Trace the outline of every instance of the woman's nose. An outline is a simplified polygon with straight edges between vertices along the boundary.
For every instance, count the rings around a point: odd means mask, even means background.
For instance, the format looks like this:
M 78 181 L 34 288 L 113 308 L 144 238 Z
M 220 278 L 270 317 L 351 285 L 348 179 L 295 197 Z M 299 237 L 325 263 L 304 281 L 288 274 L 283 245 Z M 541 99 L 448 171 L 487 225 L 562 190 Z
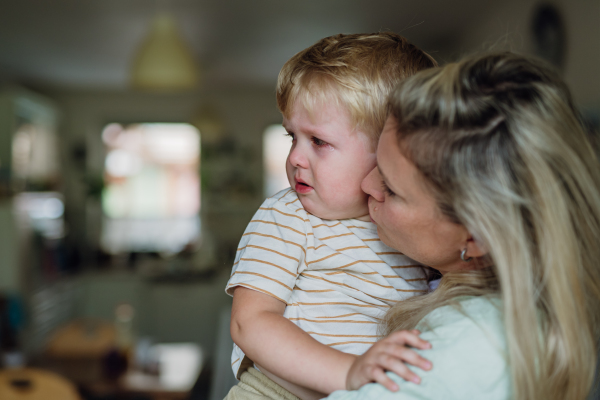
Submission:
M 384 196 L 381 186 L 381 179 L 377 167 L 375 167 L 363 180 L 361 184 L 361 189 L 367 194 L 373 197 L 377 202 L 383 202 Z
M 298 143 L 294 143 L 291 148 L 288 157 L 288 161 L 293 167 L 298 168 L 307 168 L 308 164 L 306 156 L 300 145 L 298 147 Z

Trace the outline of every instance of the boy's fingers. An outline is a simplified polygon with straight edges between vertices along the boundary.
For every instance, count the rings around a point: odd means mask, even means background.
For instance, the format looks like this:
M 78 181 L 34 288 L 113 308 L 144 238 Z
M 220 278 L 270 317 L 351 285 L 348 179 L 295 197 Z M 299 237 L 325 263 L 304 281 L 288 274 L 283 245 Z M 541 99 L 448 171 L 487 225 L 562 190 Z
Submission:
M 375 382 L 379 383 L 389 390 L 393 392 L 395 392 L 399 390 L 399 386 L 391 379 L 387 376 L 383 370 L 378 368 L 379 369 L 374 370 L 372 376 L 375 381 Z

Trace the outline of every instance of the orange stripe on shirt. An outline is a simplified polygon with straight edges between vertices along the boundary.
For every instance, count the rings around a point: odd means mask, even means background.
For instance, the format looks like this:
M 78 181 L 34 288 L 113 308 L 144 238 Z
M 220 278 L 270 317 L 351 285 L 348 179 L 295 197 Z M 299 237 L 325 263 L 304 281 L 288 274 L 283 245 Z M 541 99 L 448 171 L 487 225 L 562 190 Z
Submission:
M 258 259 L 245 258 L 241 258 L 240 261 L 249 261 L 261 263 L 273 266 L 295 277 L 298 275 L 276 264 L 266 261 Z
M 340 342 L 327 344 L 325 345 L 330 347 L 335 346 L 349 344 L 362 344 L 371 345 L 377 342 L 375 341 L 370 342 L 356 341 L 347 341 L 345 342 Z
M 316 323 L 349 323 L 370 324 L 377 324 L 377 322 L 371 321 L 366 321 L 344 320 L 313 320 L 305 318 L 289 318 L 290 321 L 304 321 Z
M 291 227 L 281 224 L 269 221 L 261 220 L 253 220 L 249 221 L 252 223 L 253 222 L 269 224 L 277 226 L 288 229 L 301 235 L 304 235 L 304 233 L 297 230 Z
M 306 251 L 302 245 L 291 241 L 285 240 L 279 237 L 272 235 L 263 234 L 258 232 L 249 232 L 244 234 L 241 236 L 254 235 L 270 238 L 281 241 L 282 242 L 300 247 L 305 254 L 306 256 Z
M 296 286 L 295 285 L 294 290 L 295 290 L 312 293 L 318 293 L 331 292 L 335 291 L 334 289 L 316 290 L 314 290 L 302 289 Z
M 354 235 L 354 233 L 350 232 L 349 233 L 345 233 L 343 234 L 330 236 L 322 238 L 319 239 L 321 240 L 326 240 L 341 237 Z
M 309 220 L 308 219 L 304 219 L 297 215 L 285 213 L 273 207 L 269 208 L 260 207 L 259 210 L 272 211 L 274 211 L 283 215 L 291 217 L 297 218 L 304 222 L 309 222 Z
M 284 303 L 288 303 L 286 301 L 277 296 L 272 293 L 265 290 L 249 284 L 245 283 L 240 283 L 238 284 L 228 286 L 227 290 L 228 289 L 232 287 L 239 287 L 239 286 L 251 289 L 268 295 Z
M 348 267 L 354 265 L 358 263 L 385 263 L 384 261 L 380 260 L 356 260 L 357 261 L 337 267 L 333 268 L 336 269 L 340 269 Z
M 329 224 L 324 223 L 317 225 L 313 226 L 313 229 L 323 227 L 327 227 L 332 228 L 337 226 L 341 224 L 341 222 L 338 222 L 338 223 L 331 225 L 327 225 Z
M 279 200 L 280 200 L 286 196 L 294 190 L 290 188 L 285 194 L 278 199 Z
M 333 305 L 345 305 L 358 307 L 369 308 L 378 308 L 382 307 L 385 308 L 389 308 L 390 306 L 386 304 L 379 305 L 366 303 L 368 304 L 360 304 L 344 302 L 327 302 L 313 303 L 301 302 L 297 302 L 292 304 L 288 304 L 289 306 L 304 305 L 310 306 Z
M 237 249 L 237 251 L 240 251 L 248 247 L 255 248 L 271 252 L 282 256 L 295 261 L 299 263 L 301 261 L 298 259 L 293 257 L 275 250 L 264 247 L 253 245 L 247 245 L 247 246 L 240 248 Z
M 324 336 L 329 337 L 345 337 L 366 338 L 378 338 L 381 336 L 377 335 L 363 335 L 343 334 L 329 334 L 310 331 L 305 332 L 312 335 Z
M 339 254 L 340 253 L 334 253 L 320 259 L 308 262 L 305 263 L 308 265 L 313 264 L 318 262 L 323 261 Z
M 366 279 L 365 279 L 354 274 L 348 273 L 346 272 L 347 275 L 353 277 L 362 281 L 376 285 L 387 289 L 393 289 L 394 287 L 390 285 L 385 285 Z
M 320 319 L 329 318 L 340 318 L 352 316 L 357 315 L 364 315 L 364 314 L 356 312 L 357 313 L 351 313 L 342 315 L 332 316 L 319 316 L 315 318 L 322 318 Z M 381 321 L 382 321 L 382 319 L 374 317 L 370 317 Z
M 364 248 L 368 249 L 370 247 L 366 246 L 351 246 L 353 247 L 348 247 L 336 250 L 339 252 L 347 250 L 356 249 L 360 249 Z
M 266 276 L 266 275 L 248 271 L 237 271 L 231 276 L 238 274 L 242 274 L 258 276 L 272 281 L 275 282 L 291 291 L 293 289 L 285 284 L 273 278 Z

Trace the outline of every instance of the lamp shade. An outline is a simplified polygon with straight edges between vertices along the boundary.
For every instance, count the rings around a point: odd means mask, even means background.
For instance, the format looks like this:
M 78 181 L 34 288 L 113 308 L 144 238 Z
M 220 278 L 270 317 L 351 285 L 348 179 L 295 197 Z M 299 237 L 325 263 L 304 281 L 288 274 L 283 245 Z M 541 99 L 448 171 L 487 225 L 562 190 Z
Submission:
M 149 34 L 139 50 L 134 60 L 131 77 L 132 87 L 140 89 L 171 90 L 190 89 L 198 85 L 198 68 L 189 49 L 180 36 L 174 18 L 167 14 L 158 14 L 154 20 Z

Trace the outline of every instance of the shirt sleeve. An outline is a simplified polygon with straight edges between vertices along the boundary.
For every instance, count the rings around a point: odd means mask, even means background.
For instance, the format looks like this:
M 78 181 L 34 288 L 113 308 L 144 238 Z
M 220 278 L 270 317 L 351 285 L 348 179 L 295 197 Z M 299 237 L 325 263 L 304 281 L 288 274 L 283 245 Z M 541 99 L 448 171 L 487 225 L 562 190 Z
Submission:
M 420 385 L 405 381 L 391 372 L 386 373 L 401 387 L 397 393 L 389 391 L 379 384 L 368 384 L 355 391 L 335 391 L 326 400 L 361 400 L 365 399 L 390 400 L 462 400 L 469 399 L 508 400 L 512 398 L 510 379 L 510 371 L 506 363 L 502 325 L 499 318 L 491 318 L 483 314 L 467 316 L 449 307 L 443 307 L 433 312 L 443 320 L 433 329 L 424 333 L 420 336 L 432 344 L 432 349 L 417 351 L 425 358 L 432 362 L 433 367 L 429 372 L 410 366 L 408 367 L 421 377 Z M 492 317 L 497 317 L 497 312 L 488 310 Z
M 309 221 L 276 199 L 270 199 L 266 200 L 256 213 L 244 232 L 238 248 L 230 279 L 227 285 L 226 292 L 231 295 L 234 287 L 241 286 L 267 294 L 285 303 L 289 300 L 297 279 L 299 267 L 305 262 L 306 234 L 306 223 Z

